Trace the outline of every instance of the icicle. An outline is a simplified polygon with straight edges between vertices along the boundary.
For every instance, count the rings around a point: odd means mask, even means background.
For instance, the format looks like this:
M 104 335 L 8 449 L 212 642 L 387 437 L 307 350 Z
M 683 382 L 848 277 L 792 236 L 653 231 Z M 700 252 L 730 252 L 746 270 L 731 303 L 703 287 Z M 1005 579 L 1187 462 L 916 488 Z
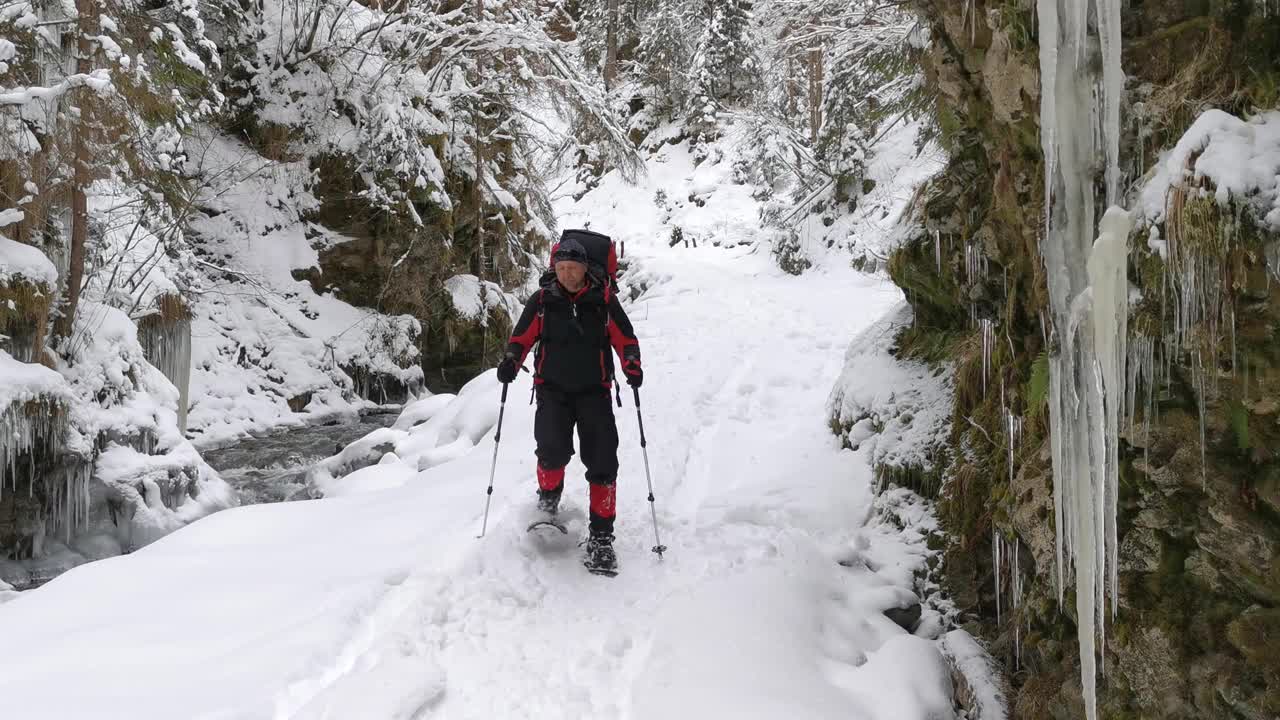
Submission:
M 994 575 L 994 592 L 997 615 L 997 624 L 1001 623 L 1001 538 L 997 529 L 993 524 L 992 531 L 992 544 Z
M 1118 534 L 1117 529 L 1118 499 L 1118 435 L 1124 388 L 1123 379 L 1128 323 L 1127 239 L 1131 228 L 1131 217 L 1121 209 L 1112 206 L 1103 217 L 1099 236 L 1088 261 L 1088 271 L 1093 290 L 1095 351 L 1102 375 L 1103 405 L 1106 411 L 1105 442 L 1105 464 L 1096 468 L 1098 475 L 1105 478 L 1103 515 L 1106 523 L 1104 545 L 1107 555 L 1101 568 L 1109 568 L 1108 585 L 1114 598 L 1118 590 Z M 1099 603 L 1103 601 L 1103 589 L 1099 585 Z M 1113 618 L 1117 607 L 1113 601 Z M 1106 633 L 1100 633 L 1104 643 Z
M 188 413 L 191 370 L 191 321 L 185 314 L 185 307 L 176 296 L 167 296 L 169 300 L 162 298 L 159 302 L 161 309 L 161 322 L 147 322 L 139 330 L 139 340 L 143 347 L 147 360 L 175 385 L 179 392 L 178 404 L 176 408 L 179 430 L 185 432 Z
M 970 242 L 965 243 L 965 279 L 967 285 L 972 286 L 987 278 L 988 270 L 988 263 L 987 259 L 979 247 Z M 970 323 L 977 323 L 977 305 L 971 299 L 969 303 Z
M 1015 537 L 1013 547 L 1013 560 L 1011 568 L 1012 605 L 1015 611 L 1021 607 L 1023 590 L 1022 583 L 1022 576 L 1020 572 L 1019 556 L 1020 540 Z M 1015 612 L 1014 630 L 1015 634 L 1014 643 L 1014 656 L 1015 672 L 1020 668 L 1020 646 L 1021 624 L 1018 620 L 1018 616 Z
M 937 268 L 937 272 L 941 273 L 942 268 L 941 255 L 941 250 L 940 231 L 935 229 L 934 233 L 934 237 L 935 259 Z
M 1155 386 L 1162 381 L 1158 372 L 1162 366 L 1156 362 L 1155 351 L 1156 339 L 1146 336 L 1131 338 L 1129 346 L 1126 415 L 1130 436 L 1134 437 L 1137 432 L 1137 420 L 1140 406 L 1142 410 L 1142 433 L 1144 453 L 1144 459 L 1148 457 L 1150 444 L 1150 426 L 1154 409 Z
M 1107 212 L 1095 242 L 1093 167 L 1104 157 L 1106 166 L 1106 200 L 1113 206 L 1119 197 L 1119 111 L 1123 78 L 1120 66 L 1120 0 L 1038 0 L 1041 79 L 1041 134 L 1045 163 L 1046 238 L 1042 245 L 1057 343 L 1051 362 L 1050 405 L 1059 591 L 1062 600 L 1066 565 L 1074 568 L 1083 693 L 1088 720 L 1096 720 L 1096 659 L 1105 653 L 1105 601 L 1109 593 L 1114 612 L 1119 418 L 1123 403 L 1128 303 L 1127 262 L 1128 215 L 1115 206 Z M 1099 33 L 1100 64 L 1091 59 L 1088 37 L 1091 6 Z M 1073 310 L 1086 301 L 1092 304 L 1078 325 L 1073 323 Z M 1093 67 L 1102 66 L 1100 79 Z
M 1232 358 L 1231 362 L 1232 376 L 1235 377 L 1238 364 L 1237 343 L 1237 323 L 1234 308 L 1234 304 L 1230 308 L 1231 336 L 1231 344 Z
M 55 407 L 43 400 L 36 400 L 29 403 L 15 403 L 0 411 L 0 500 L 3 496 L 6 485 L 15 494 L 18 490 L 19 458 L 25 457 L 27 461 L 26 476 L 30 479 L 35 478 L 37 454 L 52 454 L 57 452 L 59 430 Z M 33 483 L 28 481 L 28 497 L 33 496 Z
M 1193 380 L 1196 387 L 1198 398 L 1199 424 L 1199 432 L 1202 478 L 1202 490 L 1207 486 L 1206 433 L 1206 401 L 1205 397 L 1207 390 L 1205 379 L 1205 369 L 1202 362 L 1201 352 L 1197 349 L 1195 353 L 1195 364 L 1193 368 Z
M 1016 450 L 1020 441 L 1022 431 L 1023 419 L 1011 413 L 1007 412 L 1006 417 L 1006 434 L 1008 439 L 1007 454 L 1007 461 L 1010 488 L 1014 481 L 1014 470 Z
M 981 332 L 982 354 L 982 384 L 984 398 L 987 391 L 988 379 L 991 367 L 991 361 L 995 340 L 994 329 L 995 325 L 994 321 L 988 318 L 984 318 L 979 321 Z

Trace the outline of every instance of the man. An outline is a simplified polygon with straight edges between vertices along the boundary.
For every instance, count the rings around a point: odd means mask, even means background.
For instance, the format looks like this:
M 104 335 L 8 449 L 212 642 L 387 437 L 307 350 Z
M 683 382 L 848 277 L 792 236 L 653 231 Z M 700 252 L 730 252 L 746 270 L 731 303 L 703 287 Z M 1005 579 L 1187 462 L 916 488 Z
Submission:
M 538 508 L 550 514 L 556 514 L 564 483 L 565 469 L 574 451 L 572 437 L 576 425 L 581 454 L 590 488 L 590 531 L 584 563 L 590 570 L 611 573 L 618 563 L 612 547 L 615 513 L 618 436 L 609 393 L 613 379 L 613 358 L 608 353 L 610 345 L 617 354 L 629 386 L 640 387 L 643 378 L 639 345 L 631 324 L 605 276 L 595 278 L 588 272 L 589 258 L 582 244 L 570 236 L 563 238 L 553 256 L 554 273 L 544 274 L 539 291 L 529 300 L 514 330 L 504 359 L 498 367 L 498 380 L 510 384 L 536 341 L 540 344 L 533 364 L 537 403 L 534 431 L 537 448 Z

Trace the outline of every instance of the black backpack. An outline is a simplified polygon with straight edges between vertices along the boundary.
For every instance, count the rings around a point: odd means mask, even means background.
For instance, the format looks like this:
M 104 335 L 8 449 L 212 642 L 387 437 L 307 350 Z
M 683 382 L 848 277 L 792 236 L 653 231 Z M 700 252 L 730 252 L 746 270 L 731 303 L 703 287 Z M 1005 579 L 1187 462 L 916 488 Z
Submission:
M 551 255 L 553 259 L 561 241 L 572 238 L 582 244 L 588 255 L 588 271 L 605 285 L 606 303 L 617 287 L 618 260 L 616 244 L 609 236 L 584 229 L 570 229 L 562 232 L 560 239 L 551 247 Z M 551 269 L 555 268 L 552 260 Z

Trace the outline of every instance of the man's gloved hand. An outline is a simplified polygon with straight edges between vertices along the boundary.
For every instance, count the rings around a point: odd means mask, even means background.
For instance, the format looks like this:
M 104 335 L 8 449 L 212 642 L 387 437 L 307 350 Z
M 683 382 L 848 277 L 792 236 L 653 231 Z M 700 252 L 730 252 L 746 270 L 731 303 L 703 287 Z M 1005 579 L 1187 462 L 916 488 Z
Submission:
M 628 384 L 632 387 L 637 388 L 641 387 L 643 380 L 643 373 L 640 361 L 637 359 L 627 359 L 622 364 L 622 370 Z
M 519 367 L 515 355 L 509 351 L 497 367 L 497 379 L 504 384 L 508 384 L 514 381 L 518 375 Z

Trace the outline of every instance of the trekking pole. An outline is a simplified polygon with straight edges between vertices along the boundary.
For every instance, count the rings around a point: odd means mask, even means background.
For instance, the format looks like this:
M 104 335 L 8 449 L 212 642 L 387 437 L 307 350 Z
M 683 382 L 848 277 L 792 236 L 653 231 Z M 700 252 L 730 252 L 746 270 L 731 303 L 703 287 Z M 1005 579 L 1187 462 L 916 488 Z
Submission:
M 495 444 L 487 493 L 482 530 L 477 539 L 483 538 L 487 530 L 487 523 L 494 486 L 494 480 L 503 419 L 509 384 L 503 383 L 500 407 L 500 411 L 495 434 Z
M 640 442 L 644 460 L 648 490 L 648 500 L 650 504 L 656 545 L 650 549 L 657 554 L 661 560 L 667 547 L 661 544 L 656 516 L 656 508 L 647 450 L 647 446 L 640 406 L 639 387 L 633 387 L 636 410 L 640 433 Z

